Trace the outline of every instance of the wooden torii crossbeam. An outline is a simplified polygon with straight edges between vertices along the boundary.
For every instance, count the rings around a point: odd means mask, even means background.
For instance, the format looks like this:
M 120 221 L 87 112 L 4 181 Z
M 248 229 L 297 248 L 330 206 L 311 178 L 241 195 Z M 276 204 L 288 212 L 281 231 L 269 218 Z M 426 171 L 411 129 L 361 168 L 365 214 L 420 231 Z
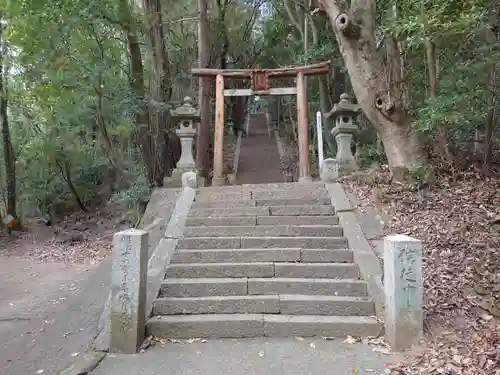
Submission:
M 296 67 L 287 67 L 272 69 L 215 69 L 195 68 L 191 70 L 192 74 L 199 77 L 216 77 L 216 112 L 214 146 L 214 160 L 212 186 L 222 186 L 226 182 L 223 173 L 223 155 L 224 117 L 224 97 L 228 96 L 277 95 L 297 95 L 297 109 L 299 144 L 299 179 L 310 179 L 309 168 L 308 114 L 308 107 L 306 77 L 316 75 L 328 74 L 330 69 L 330 60 L 315 64 Z M 251 79 L 251 89 L 225 89 L 225 80 L 230 78 L 239 79 Z M 269 79 L 296 78 L 296 87 L 274 88 L 269 87 Z

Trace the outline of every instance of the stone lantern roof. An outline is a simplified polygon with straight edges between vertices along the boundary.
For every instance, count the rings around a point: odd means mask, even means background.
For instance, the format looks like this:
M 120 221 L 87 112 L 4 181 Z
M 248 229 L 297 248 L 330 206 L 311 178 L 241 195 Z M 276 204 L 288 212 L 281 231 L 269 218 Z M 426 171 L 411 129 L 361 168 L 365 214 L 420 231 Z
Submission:
M 200 120 L 199 110 L 195 109 L 192 105 L 192 99 L 189 97 L 184 97 L 182 105 L 178 106 L 170 111 L 172 117 L 174 121 L 179 121 L 186 120 L 196 122 Z M 182 123 L 181 126 L 182 128 Z
M 340 101 L 334 105 L 333 109 L 327 114 L 326 113 L 326 118 L 332 118 L 333 121 L 336 121 L 337 118 L 344 117 L 350 117 L 351 120 L 358 116 L 361 112 L 361 107 L 357 104 L 353 104 L 350 100 L 348 94 L 344 93 L 340 97 Z

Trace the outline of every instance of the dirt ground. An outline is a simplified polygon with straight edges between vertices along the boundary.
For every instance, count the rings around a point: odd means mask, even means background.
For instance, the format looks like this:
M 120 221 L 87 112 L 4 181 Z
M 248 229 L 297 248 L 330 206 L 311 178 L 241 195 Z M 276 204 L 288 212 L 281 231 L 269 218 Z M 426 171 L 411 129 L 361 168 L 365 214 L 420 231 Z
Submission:
M 89 346 L 97 333 L 97 323 L 105 301 L 109 287 L 110 263 L 106 256 L 110 250 L 113 233 L 128 225 L 124 222 L 118 222 L 105 212 L 95 211 L 71 215 L 54 222 L 49 226 L 39 220 L 26 223 L 24 230 L 9 236 L 0 236 L 0 338 L 0 374 L 56 374 Z

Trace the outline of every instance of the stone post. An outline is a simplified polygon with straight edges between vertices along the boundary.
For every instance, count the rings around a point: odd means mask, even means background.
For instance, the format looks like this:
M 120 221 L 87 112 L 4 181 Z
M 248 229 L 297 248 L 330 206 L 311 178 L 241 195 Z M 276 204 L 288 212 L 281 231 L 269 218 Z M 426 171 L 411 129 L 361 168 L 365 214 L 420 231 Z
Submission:
M 130 229 L 115 234 L 113 240 L 111 286 L 110 329 L 110 352 L 129 354 L 135 354 L 142 343 L 145 332 L 145 313 L 147 297 L 147 275 L 148 253 L 148 232 L 135 229 Z
M 395 235 L 384 238 L 384 280 L 385 302 L 385 332 L 387 340 L 394 350 L 402 351 L 417 343 L 421 337 L 423 329 L 423 289 L 422 266 L 422 245 L 420 241 L 405 235 Z
M 199 112 L 192 106 L 192 101 L 190 97 L 184 97 L 183 104 L 171 111 L 172 120 L 179 122 L 179 127 L 176 131 L 176 133 L 179 137 L 181 142 L 181 156 L 176 167 L 173 171 L 171 177 L 166 177 L 164 183 L 164 187 L 182 187 L 182 173 L 193 171 L 199 176 L 202 174 L 197 170 L 193 152 L 193 145 L 194 145 L 197 133 L 196 127 L 200 120 Z M 201 181 L 201 177 L 198 177 L 200 186 L 203 186 L 203 181 Z
M 197 180 L 197 176 L 195 172 L 189 171 L 182 174 L 182 186 L 183 188 L 188 187 L 194 189 L 195 189 L 199 186 L 197 186 L 198 181 Z
M 337 143 L 337 153 L 335 159 L 334 159 L 337 165 L 335 175 L 328 173 L 331 178 L 335 180 L 357 169 L 356 162 L 351 150 L 351 145 L 353 136 L 358 130 L 357 126 L 353 124 L 353 121 L 360 112 L 360 108 L 358 105 L 350 103 L 348 95 L 344 93 L 341 95 L 340 102 L 335 105 L 331 112 L 326 115 L 327 119 L 331 117 L 334 121 L 335 125 L 331 132 Z M 333 170 L 330 162 L 328 169 Z M 324 164 L 325 169 L 328 166 Z M 324 172 L 322 169 L 322 175 Z

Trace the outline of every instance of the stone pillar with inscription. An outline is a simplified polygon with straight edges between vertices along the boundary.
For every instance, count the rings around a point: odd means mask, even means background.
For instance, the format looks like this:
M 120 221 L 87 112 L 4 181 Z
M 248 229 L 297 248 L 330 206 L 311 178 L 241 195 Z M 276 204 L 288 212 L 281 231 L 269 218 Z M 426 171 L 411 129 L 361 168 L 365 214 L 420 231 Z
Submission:
M 341 177 L 346 175 L 357 169 L 356 162 L 351 150 L 351 145 L 354 135 L 358 130 L 357 126 L 352 122 L 361 111 L 360 107 L 356 104 L 351 103 L 348 95 L 344 93 L 341 95 L 339 103 L 335 104 L 333 109 L 326 116 L 327 119 L 332 118 L 334 122 L 335 126 L 330 133 L 335 137 L 337 145 L 337 153 L 334 162 L 327 163 L 323 163 L 321 174 L 327 176 L 330 181 L 334 181 Z
M 401 351 L 407 349 L 413 345 L 418 343 L 423 331 L 423 287 L 422 264 L 422 242 L 406 235 L 393 235 L 384 238 L 384 280 L 385 302 L 385 334 L 388 342 L 394 350 Z
M 135 229 L 129 229 L 115 234 L 113 240 L 111 286 L 110 325 L 110 352 L 129 354 L 135 354 L 143 341 L 145 332 L 145 312 L 147 300 L 147 275 L 148 253 L 148 232 Z
M 172 176 L 164 178 L 164 187 L 182 187 L 182 175 L 186 172 L 195 172 L 198 177 L 198 186 L 204 186 L 201 175 L 197 169 L 193 152 L 193 147 L 197 133 L 196 127 L 200 120 L 199 111 L 192 106 L 192 101 L 190 97 L 184 97 L 183 104 L 171 111 L 172 120 L 179 123 L 179 127 L 176 131 L 176 133 L 179 137 L 181 142 L 181 156 L 176 167 L 172 172 Z
M 328 183 L 329 182 L 336 182 L 338 178 L 338 165 L 335 159 L 333 158 L 328 158 L 323 160 L 320 172 L 320 176 L 321 180 Z

